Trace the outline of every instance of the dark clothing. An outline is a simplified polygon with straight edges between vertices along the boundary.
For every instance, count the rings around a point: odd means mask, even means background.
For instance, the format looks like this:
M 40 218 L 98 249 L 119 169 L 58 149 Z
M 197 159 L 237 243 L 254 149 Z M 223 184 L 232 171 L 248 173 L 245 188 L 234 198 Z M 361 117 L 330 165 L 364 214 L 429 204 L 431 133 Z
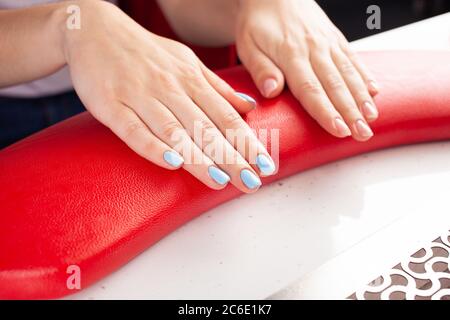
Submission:
M 53 96 L 38 98 L 20 98 L 0 97 L 0 149 L 1 149 L 15 142 L 47 127 L 86 110 L 74 91 L 69 92 Z

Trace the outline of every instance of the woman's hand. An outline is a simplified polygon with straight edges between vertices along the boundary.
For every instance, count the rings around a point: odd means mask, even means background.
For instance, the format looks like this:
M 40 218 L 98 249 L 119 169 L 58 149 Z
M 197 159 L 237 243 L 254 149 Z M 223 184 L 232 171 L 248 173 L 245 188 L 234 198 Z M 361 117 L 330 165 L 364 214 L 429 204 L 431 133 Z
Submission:
M 75 89 L 88 110 L 100 121 L 107 126 L 132 149 L 143 157 L 160 166 L 169 169 L 183 168 L 211 188 L 222 189 L 229 181 L 244 192 L 255 192 L 261 184 L 259 176 L 275 174 L 276 168 L 265 148 L 258 140 L 236 110 L 242 113 L 255 108 L 255 101 L 248 96 L 234 92 L 226 83 L 204 66 L 189 48 L 177 42 L 151 34 L 114 6 L 102 1 L 84 1 L 81 10 L 81 30 L 65 30 L 64 51 L 71 73 Z M 240 141 L 232 136 L 227 139 L 225 130 L 235 130 L 241 133 Z
M 276 97 L 282 90 L 286 82 L 292 92 L 312 117 L 328 132 L 338 137 L 353 136 L 356 140 L 363 141 L 370 139 L 374 134 L 367 123 L 377 119 L 379 114 L 372 98 L 378 92 L 377 84 L 349 47 L 345 38 L 313 0 L 285 0 L 281 1 L 265 0 L 240 0 L 240 5 L 236 29 L 236 42 L 239 55 L 243 63 L 250 72 L 261 93 L 268 98 Z

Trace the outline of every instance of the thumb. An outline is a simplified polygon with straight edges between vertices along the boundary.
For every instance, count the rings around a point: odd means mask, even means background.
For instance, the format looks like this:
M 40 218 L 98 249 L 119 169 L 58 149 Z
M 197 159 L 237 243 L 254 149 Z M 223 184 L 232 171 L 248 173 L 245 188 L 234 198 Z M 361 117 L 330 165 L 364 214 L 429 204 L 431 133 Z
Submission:
M 285 80 L 282 72 L 270 58 L 262 52 L 253 43 L 249 42 L 244 47 L 239 50 L 239 57 L 250 73 L 255 83 L 264 98 L 273 98 L 279 95 L 282 91 L 285 84 Z
M 236 92 L 231 86 L 212 71 L 207 68 L 206 66 L 202 65 L 202 71 L 206 79 L 212 87 L 234 107 L 236 111 L 241 114 L 245 114 L 253 110 L 257 107 L 257 103 L 255 99 L 247 94 L 240 92 Z

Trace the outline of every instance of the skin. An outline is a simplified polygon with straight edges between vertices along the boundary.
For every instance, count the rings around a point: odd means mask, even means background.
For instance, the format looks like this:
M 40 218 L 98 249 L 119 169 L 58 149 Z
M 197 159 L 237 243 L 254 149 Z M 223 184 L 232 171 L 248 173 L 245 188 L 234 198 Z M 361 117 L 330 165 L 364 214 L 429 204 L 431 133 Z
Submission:
M 241 60 L 251 74 L 262 95 L 268 98 L 273 98 L 279 95 L 286 84 L 309 114 L 328 132 L 337 137 L 345 137 L 351 135 L 358 141 L 365 141 L 374 136 L 368 124 L 378 118 L 378 112 L 372 97 L 379 93 L 378 85 L 369 72 L 350 48 L 347 40 L 315 2 L 311 0 L 286 0 L 282 1 L 264 0 L 241 0 L 229 1 L 226 10 L 222 1 L 209 1 L 208 10 L 212 12 L 209 16 L 220 16 L 219 11 L 230 18 L 211 21 L 204 16 L 202 9 L 203 0 L 161 0 L 160 4 L 167 12 L 174 12 L 170 21 L 174 29 L 186 39 L 194 43 L 205 44 L 210 40 L 211 35 L 204 32 L 192 32 L 199 30 L 223 30 L 215 41 L 235 42 Z M 197 30 L 187 27 L 193 20 L 198 21 Z M 186 16 L 182 14 L 183 5 L 192 8 Z M 338 118 L 339 125 L 335 125 Z
M 91 114 L 108 127 L 134 151 L 151 162 L 168 169 L 176 169 L 164 161 L 164 152 L 175 151 L 184 158 L 183 168 L 211 188 L 222 189 L 208 174 L 208 167 L 216 166 L 229 175 L 232 184 L 244 192 L 253 192 L 258 189 L 248 189 L 239 176 L 244 168 L 262 177 L 254 161 L 257 154 L 269 155 L 239 114 L 251 111 L 255 105 L 240 98 L 232 88 L 203 65 L 187 46 L 146 31 L 116 7 L 103 1 L 82 0 L 65 2 L 17 10 L 0 11 L 0 62 L 0 87 L 13 85 L 37 79 L 53 73 L 65 65 L 69 65 L 75 90 Z M 378 116 L 371 96 L 377 92 L 371 77 L 348 47 L 348 42 L 313 1 L 229 0 L 165 0 L 160 3 L 175 31 L 187 41 L 207 45 L 224 45 L 235 41 L 241 58 L 264 97 L 271 98 L 278 96 L 286 83 L 305 108 L 325 130 L 338 137 L 352 135 L 356 140 L 364 141 L 370 138 L 368 123 Z M 70 3 L 81 7 L 82 26 L 78 31 L 66 28 L 67 7 Z M 225 134 L 227 129 L 239 129 L 246 143 L 241 145 Z M 197 127 L 203 135 L 196 140 L 195 131 Z M 368 131 L 361 135 L 361 121 Z M 341 119 L 341 123 L 336 126 L 336 119 Z M 364 107 L 369 102 L 373 108 Z
M 374 121 L 378 116 L 370 91 L 375 94 L 377 90 L 373 88 L 372 78 L 349 47 L 345 38 L 314 1 L 289 1 L 247 0 L 242 2 L 242 7 L 239 12 L 237 24 L 237 46 L 241 59 L 250 71 L 255 82 L 266 97 L 278 96 L 286 82 L 292 92 L 311 116 L 329 133 L 338 137 L 350 135 L 349 131 L 336 125 L 335 120 L 345 122 L 355 140 L 364 141 L 370 139 L 373 134 L 368 125 L 368 121 Z M 270 85 L 272 79 L 276 85 Z

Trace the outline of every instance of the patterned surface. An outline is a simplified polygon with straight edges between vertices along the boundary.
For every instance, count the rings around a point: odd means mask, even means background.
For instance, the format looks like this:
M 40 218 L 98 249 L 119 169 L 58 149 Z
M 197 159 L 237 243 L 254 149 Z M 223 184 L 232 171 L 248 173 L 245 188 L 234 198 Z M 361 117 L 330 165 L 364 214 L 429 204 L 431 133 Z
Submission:
M 414 300 L 450 300 L 450 274 L 449 270 L 450 260 L 450 230 L 426 246 L 422 248 L 407 259 L 399 263 L 394 267 L 371 282 L 360 290 L 352 294 L 348 299 L 369 300 L 399 300 L 403 299 Z

